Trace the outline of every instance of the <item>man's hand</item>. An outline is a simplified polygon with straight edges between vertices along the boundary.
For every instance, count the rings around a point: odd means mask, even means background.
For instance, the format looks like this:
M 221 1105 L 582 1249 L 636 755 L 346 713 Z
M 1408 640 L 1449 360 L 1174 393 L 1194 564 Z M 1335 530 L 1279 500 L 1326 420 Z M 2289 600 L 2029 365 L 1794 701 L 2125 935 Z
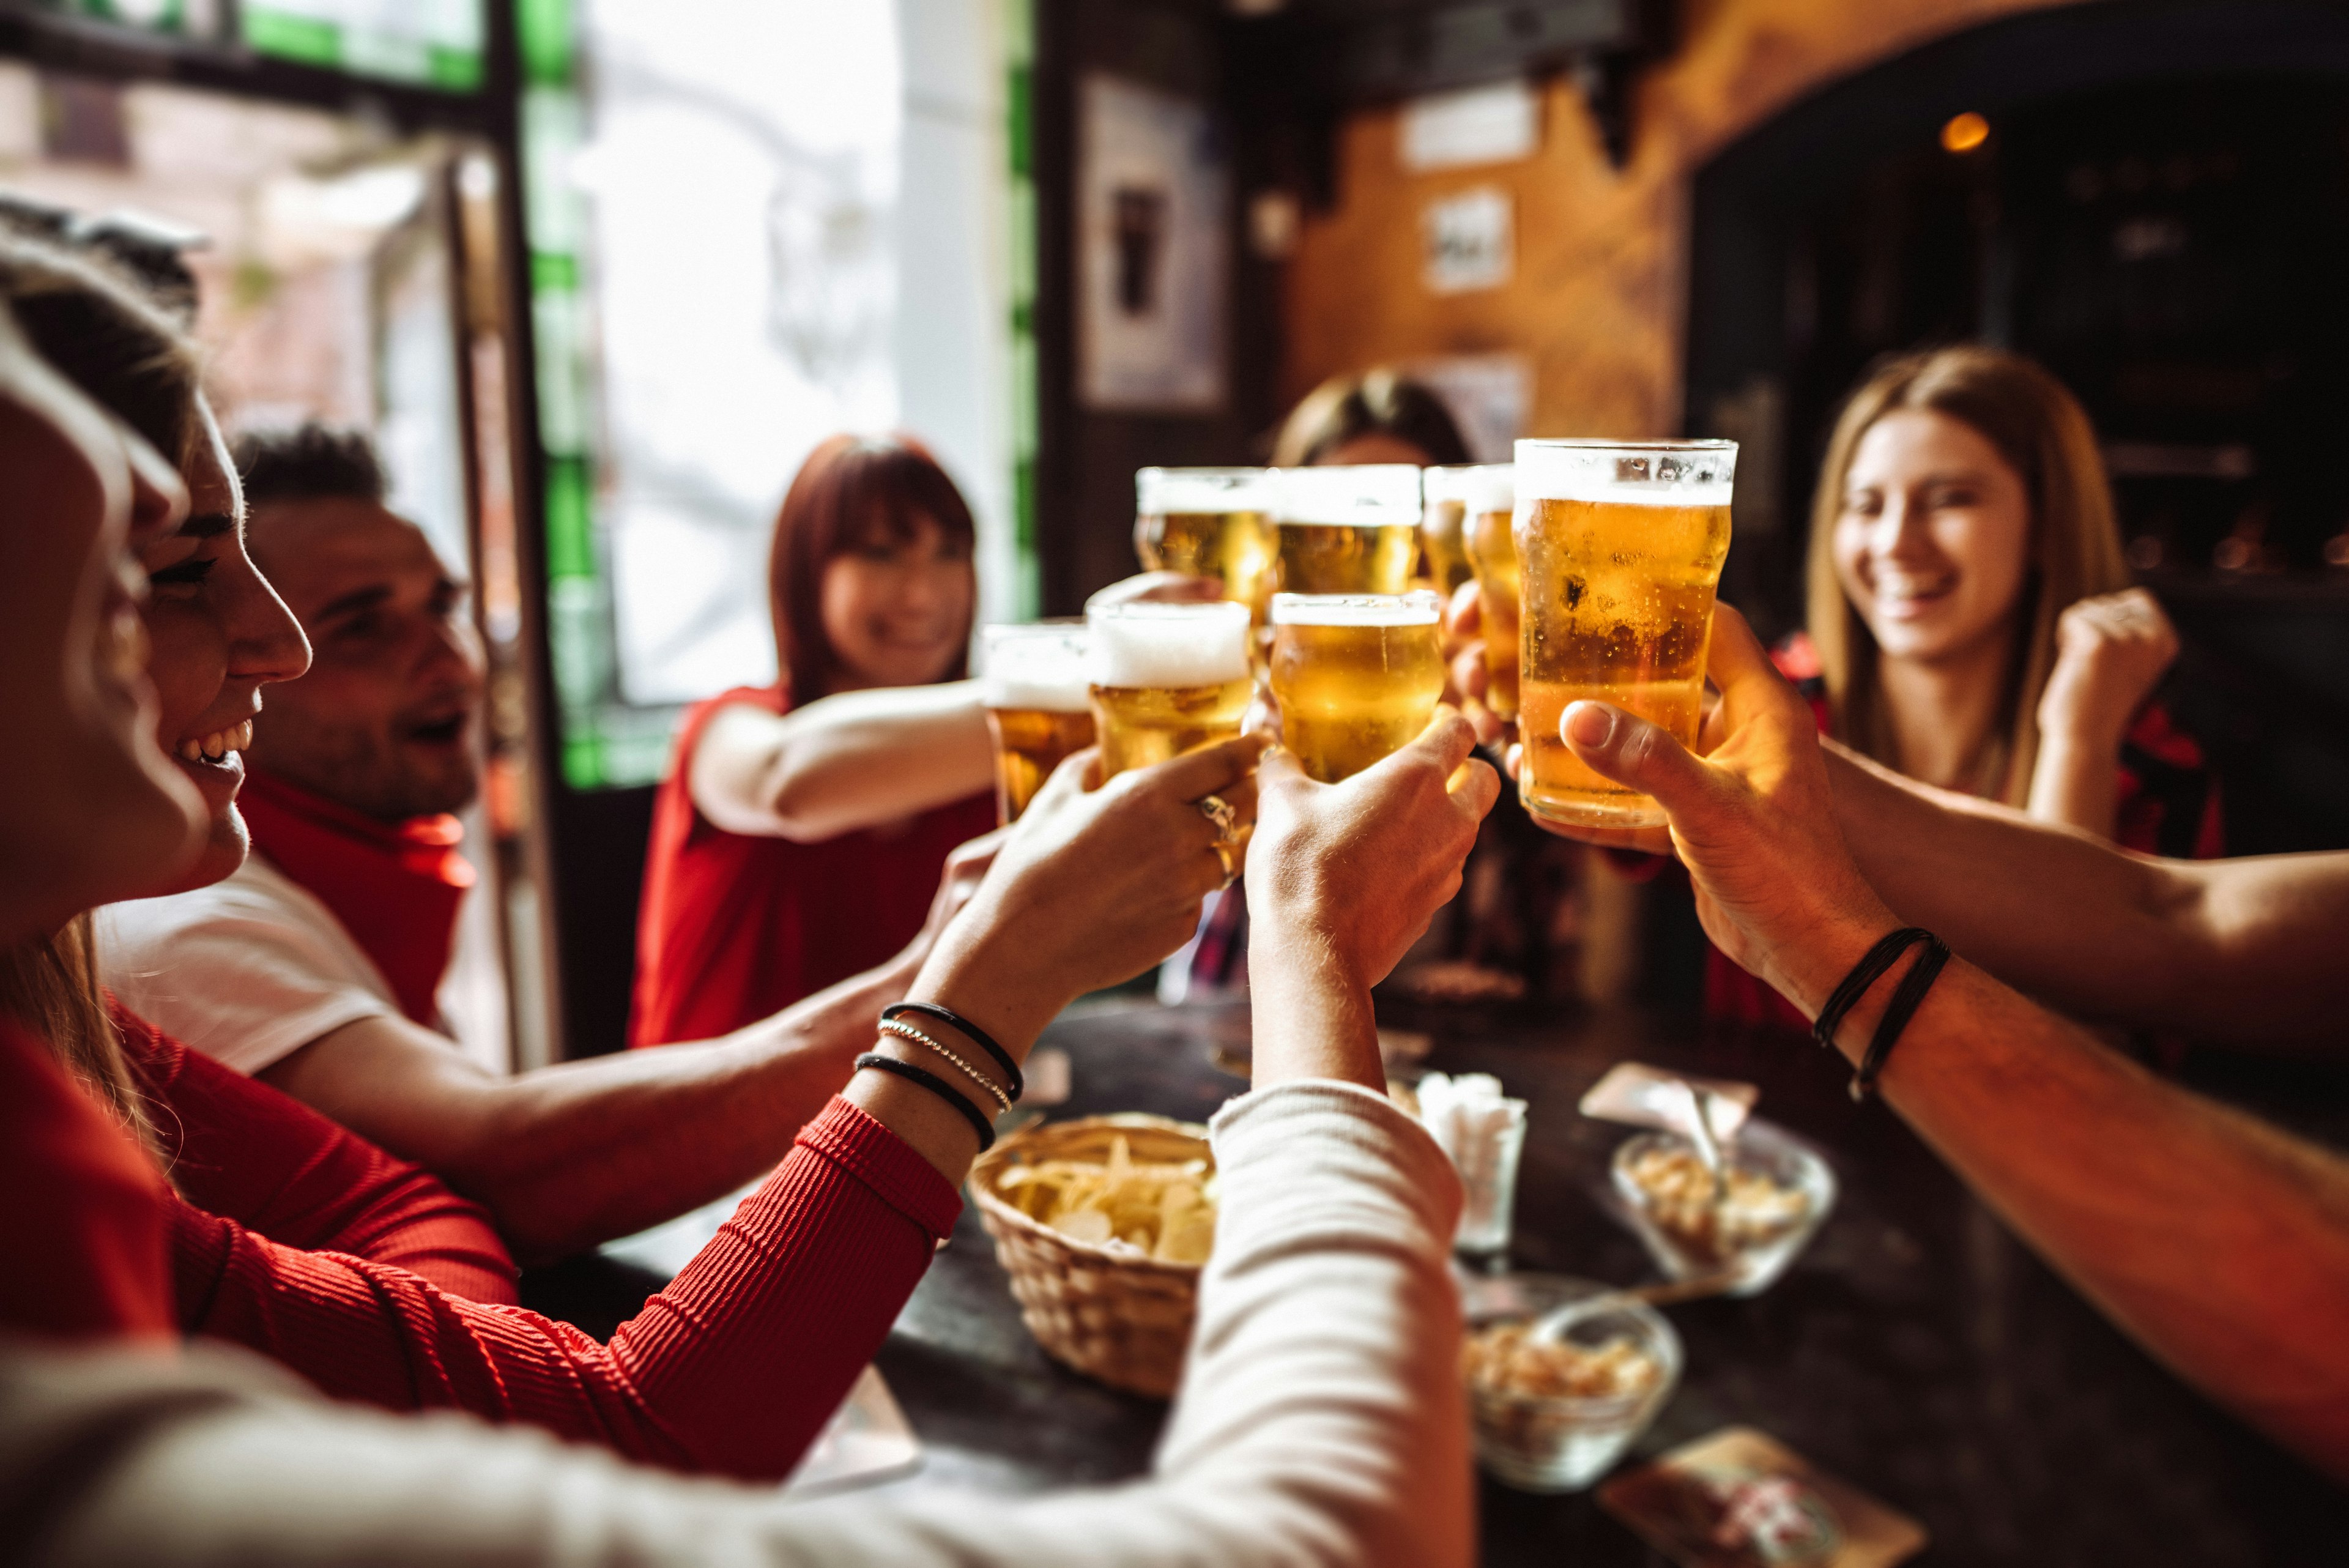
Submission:
M 1726 606 L 1715 607 L 1708 670 L 1723 698 L 1706 721 L 1702 757 L 1692 753 L 1663 729 L 1603 703 L 1570 703 L 1561 719 L 1561 735 L 1577 755 L 1605 776 L 1654 796 L 1669 814 L 1669 845 L 1690 868 L 1705 930 L 1728 955 L 1812 1013 L 1868 944 L 1898 923 L 1857 871 L 1835 820 L 1827 775 L 1810 710 L 1776 671 L 1739 613 Z M 1604 842 L 1624 843 L 1624 835 L 1568 834 Z
M 2043 736 L 2050 742 L 2066 741 L 2102 754 L 2116 752 L 2132 720 L 2175 659 L 2180 644 L 2177 632 L 2152 595 L 2139 587 L 2077 601 L 2062 611 L 2056 625 L 2057 658 L 2039 705 L 2037 718 Z
M 1445 701 L 1458 701 L 1463 715 L 1474 728 L 1478 743 L 1487 745 L 1513 738 L 1513 725 L 1493 714 L 1484 702 L 1489 684 L 1489 672 L 1485 657 L 1485 640 L 1480 585 L 1473 578 L 1455 590 L 1444 612 L 1444 633 L 1448 679 Z

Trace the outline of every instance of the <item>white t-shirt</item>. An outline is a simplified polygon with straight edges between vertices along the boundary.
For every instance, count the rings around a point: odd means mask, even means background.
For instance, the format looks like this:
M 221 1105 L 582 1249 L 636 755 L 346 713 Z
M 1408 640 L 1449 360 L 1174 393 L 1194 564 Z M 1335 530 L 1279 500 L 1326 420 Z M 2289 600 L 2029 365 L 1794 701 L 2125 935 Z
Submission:
M 254 1075 L 326 1033 L 365 1017 L 400 1015 L 395 995 L 379 970 L 320 900 L 255 852 L 230 877 L 212 886 L 179 894 L 107 906 L 97 917 L 101 979 L 127 1008 L 172 1037 L 243 1074 Z M 450 1002 L 480 987 L 459 971 L 471 943 L 461 940 L 441 995 Z M 504 1041 L 475 1041 L 460 1033 L 468 1054 L 505 1071 Z M 475 1010 L 443 1006 L 444 1015 Z

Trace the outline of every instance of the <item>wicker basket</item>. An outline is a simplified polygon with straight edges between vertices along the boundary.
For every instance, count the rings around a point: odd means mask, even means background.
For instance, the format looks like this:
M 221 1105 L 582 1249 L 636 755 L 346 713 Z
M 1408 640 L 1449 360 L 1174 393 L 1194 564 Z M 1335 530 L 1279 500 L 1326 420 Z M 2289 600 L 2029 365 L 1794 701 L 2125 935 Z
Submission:
M 1006 1139 L 974 1165 L 969 1186 L 1030 1332 L 1052 1357 L 1112 1386 L 1159 1397 L 1170 1397 L 1179 1382 L 1194 1316 L 1200 1266 L 1154 1261 L 1071 1239 L 1036 1220 L 998 1194 L 997 1182 L 1013 1166 L 1059 1158 L 1107 1162 L 1114 1138 L 1123 1137 L 1135 1161 L 1175 1163 L 1209 1157 L 1206 1128 L 1154 1116 L 1126 1114 L 1040 1125 Z

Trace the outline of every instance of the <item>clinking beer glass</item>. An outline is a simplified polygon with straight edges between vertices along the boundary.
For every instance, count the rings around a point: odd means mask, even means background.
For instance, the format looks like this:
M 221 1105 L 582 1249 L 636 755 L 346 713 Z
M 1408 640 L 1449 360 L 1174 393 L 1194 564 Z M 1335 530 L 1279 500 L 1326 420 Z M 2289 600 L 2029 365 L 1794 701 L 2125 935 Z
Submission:
M 1137 557 L 1146 570 L 1167 570 L 1211 577 L 1223 583 L 1225 599 L 1248 605 L 1260 620 L 1269 587 L 1273 551 L 1269 518 L 1275 484 L 1269 469 L 1147 468 L 1136 471 L 1136 518 L 1134 539 Z
M 999 820 L 1014 822 L 1063 759 L 1094 741 L 1094 728 L 1086 669 L 1087 632 L 1081 625 L 989 625 L 981 631 L 986 661 L 981 680 L 983 702 L 996 746 Z
M 1250 617 L 1247 606 L 1224 601 L 1212 604 L 1130 603 L 1094 608 L 1089 612 L 1088 681 L 1101 751 L 1100 777 L 1104 781 L 1131 768 L 1148 766 L 1239 734 L 1254 689 L 1248 657 Z
M 1520 797 L 1534 815 L 1579 826 L 1634 827 L 1662 825 L 1666 815 L 1652 798 L 1625 788 L 1585 766 L 1564 743 L 1559 725 L 1566 707 L 1578 700 L 1601 701 L 1658 724 L 1692 748 L 1697 738 L 1713 606 L 1731 536 L 1731 496 L 1737 444 L 1729 441 L 1610 442 L 1526 440 L 1516 443 L 1514 533 L 1521 576 Z
M 1276 514 L 1277 587 L 1280 591 L 1309 594 L 1398 594 L 1406 590 L 1418 556 L 1422 503 L 1421 470 L 1409 464 L 1314 467 L 1275 471 L 1278 483 Z
M 1444 687 L 1444 672 L 1438 626 L 1442 603 L 1433 592 L 1419 591 L 1394 596 L 1275 595 L 1271 607 L 1274 638 L 1269 663 L 1269 685 L 1280 711 L 1283 742 L 1309 776 L 1323 783 L 1337 783 L 1375 763 L 1417 737 L 1430 722 Z

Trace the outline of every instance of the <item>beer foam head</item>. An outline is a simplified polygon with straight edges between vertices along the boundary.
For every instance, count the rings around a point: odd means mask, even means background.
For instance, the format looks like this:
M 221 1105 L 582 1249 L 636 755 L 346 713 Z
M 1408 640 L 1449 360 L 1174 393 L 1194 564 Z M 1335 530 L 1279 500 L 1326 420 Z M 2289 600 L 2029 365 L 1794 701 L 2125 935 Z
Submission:
M 1723 506 L 1730 504 L 1737 445 L 1734 441 L 1638 442 L 1521 440 L 1516 444 L 1515 494 L 1521 501 L 1557 500 L 1671 507 Z
M 1148 516 L 1270 511 L 1274 500 L 1273 471 L 1263 469 L 1147 468 L 1136 472 L 1137 513 Z
M 1247 605 L 1227 603 L 1182 605 L 1141 603 L 1096 607 L 1088 613 L 1091 639 L 1087 668 L 1089 684 L 1103 687 L 1170 689 L 1220 685 L 1249 677 L 1247 653 L 1250 617 Z
M 1466 502 L 1470 495 L 1470 476 L 1477 470 L 1468 465 L 1430 467 L 1423 470 L 1423 494 L 1424 504 L 1432 506 L 1441 502 Z
M 982 702 L 988 708 L 1068 712 L 1085 712 L 1090 705 L 1086 659 L 1090 636 L 1085 628 L 1073 626 L 988 626 L 983 631 L 986 663 L 982 678 Z
M 1515 502 L 1515 467 L 1511 464 L 1488 464 L 1464 471 L 1463 495 L 1470 513 L 1480 514 L 1512 511 Z
M 1411 465 L 1356 465 L 1275 470 L 1278 486 L 1275 518 L 1281 523 L 1381 526 L 1401 523 L 1417 524 L 1422 510 L 1422 470 Z
M 1273 596 L 1269 618 L 1276 625 L 1340 627 L 1375 627 L 1434 625 L 1440 618 L 1441 601 L 1434 592 L 1422 590 L 1398 595 L 1309 595 L 1282 593 Z

